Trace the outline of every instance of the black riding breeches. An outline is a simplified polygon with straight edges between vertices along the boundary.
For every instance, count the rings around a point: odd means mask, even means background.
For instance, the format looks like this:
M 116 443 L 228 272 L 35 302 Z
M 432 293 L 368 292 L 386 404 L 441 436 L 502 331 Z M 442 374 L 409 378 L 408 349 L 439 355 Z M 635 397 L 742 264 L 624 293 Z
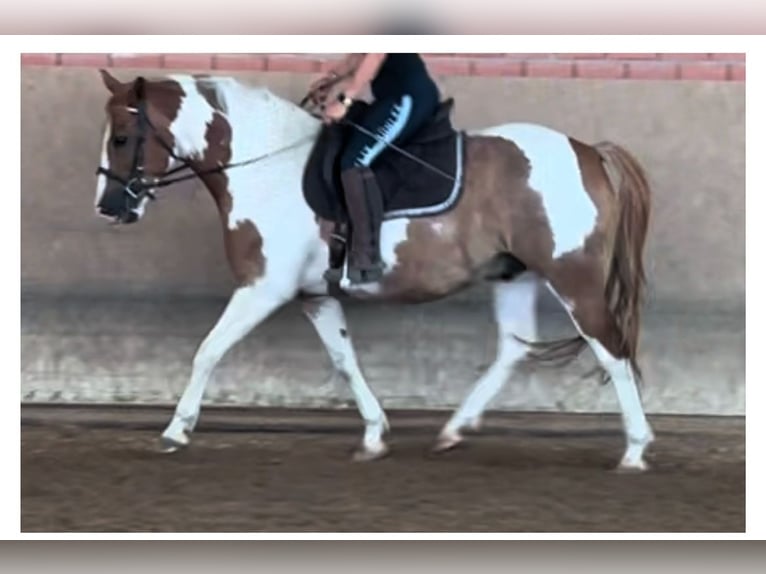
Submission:
M 380 138 L 375 139 L 351 127 L 351 134 L 340 158 L 340 166 L 343 171 L 355 167 L 370 167 L 390 143 L 400 145 L 413 135 L 431 119 L 438 105 L 438 96 L 415 97 L 409 93 L 396 97 L 382 98 L 373 102 L 357 123 Z

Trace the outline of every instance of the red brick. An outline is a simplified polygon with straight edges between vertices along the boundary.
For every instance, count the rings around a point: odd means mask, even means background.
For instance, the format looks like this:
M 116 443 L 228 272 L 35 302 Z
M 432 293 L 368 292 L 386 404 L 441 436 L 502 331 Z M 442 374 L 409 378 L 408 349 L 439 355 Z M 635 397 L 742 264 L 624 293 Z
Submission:
M 455 54 L 433 54 L 433 56 L 452 56 L 472 58 L 502 58 L 513 55 L 512 54 L 502 53 L 457 53 Z
M 627 72 L 626 77 L 631 79 L 654 80 L 670 80 L 678 78 L 679 70 L 678 64 L 670 62 L 654 62 L 648 61 L 642 62 L 636 61 L 627 63 Z
M 163 67 L 171 69 L 194 70 L 209 70 L 213 69 L 213 54 L 165 54 Z
M 530 61 L 526 63 L 526 75 L 531 77 L 573 78 L 574 68 L 572 61 Z
M 471 75 L 471 60 L 467 58 L 460 58 L 438 57 L 436 58 L 429 58 L 425 61 L 431 74 L 444 76 L 459 75 Z
M 58 55 L 54 53 L 21 53 L 21 66 L 28 66 L 42 65 L 46 66 L 54 66 L 58 64 Z
M 735 64 L 729 64 L 729 79 L 733 81 L 745 81 L 745 72 L 746 68 L 745 65 Z
M 120 68 L 162 68 L 162 55 L 149 53 L 143 54 L 119 53 L 111 54 L 113 66 Z
M 648 60 L 650 61 L 658 59 L 659 55 L 658 53 L 607 53 L 606 55 L 607 59 L 628 60 Z
M 318 59 L 310 56 L 299 56 L 293 55 L 282 54 L 278 55 L 268 55 L 266 58 L 266 69 L 269 71 L 285 71 L 301 73 L 310 73 L 319 71 L 320 63 Z
M 727 74 L 727 66 L 724 64 L 709 62 L 689 62 L 681 64 L 680 69 L 680 78 L 687 80 L 702 80 L 715 81 L 726 80 Z
M 710 53 L 710 58 L 714 60 L 721 61 L 744 62 L 746 59 L 746 53 Z
M 583 78 L 599 78 L 612 79 L 623 78 L 625 75 L 625 64 L 618 61 L 581 61 L 575 63 L 575 76 Z
M 472 69 L 472 75 L 483 76 L 523 76 L 523 63 L 520 61 L 511 60 L 503 58 L 495 59 L 478 59 L 473 62 Z
M 605 55 L 604 53 L 554 53 L 550 55 L 557 59 L 570 60 L 597 60 L 604 59 Z
M 550 59 L 556 54 L 544 53 L 507 53 L 506 56 L 512 59 L 521 60 L 525 60 Z
M 214 60 L 214 67 L 218 70 L 243 71 L 261 71 L 266 69 L 266 59 L 264 55 L 246 54 L 217 54 Z
M 102 53 L 98 54 L 65 53 L 64 53 L 61 53 L 61 65 L 68 66 L 99 67 L 109 67 L 109 54 Z
M 663 60 L 674 61 L 694 61 L 703 62 L 708 59 L 707 54 L 703 53 L 660 53 L 659 58 Z

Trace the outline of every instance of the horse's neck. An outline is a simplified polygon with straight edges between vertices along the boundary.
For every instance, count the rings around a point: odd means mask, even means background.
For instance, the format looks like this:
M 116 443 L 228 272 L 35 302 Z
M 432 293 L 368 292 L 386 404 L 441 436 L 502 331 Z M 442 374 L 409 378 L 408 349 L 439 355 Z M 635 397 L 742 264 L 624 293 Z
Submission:
M 298 106 L 277 96 L 266 89 L 246 86 L 231 78 L 218 78 L 202 80 L 188 76 L 173 76 L 181 85 L 185 94 L 181 107 L 171 129 L 176 139 L 176 153 L 188 161 L 197 162 L 209 152 L 209 145 L 228 145 L 231 149 L 230 163 L 240 162 L 278 151 L 318 133 L 320 122 Z M 223 115 L 231 130 L 231 140 L 224 136 L 219 140 L 209 138 L 208 130 L 217 113 Z M 216 101 L 211 103 L 211 93 Z
M 231 162 L 243 161 L 273 153 L 300 143 L 318 133 L 320 122 L 296 105 L 275 95 L 266 89 L 252 89 L 232 82 L 224 94 L 226 109 L 225 113 L 232 131 L 231 152 Z
M 251 160 L 258 162 L 251 168 L 233 165 L 227 175 L 239 179 L 252 177 L 252 169 L 269 169 L 269 161 L 262 161 L 272 154 L 276 158 L 290 157 L 289 151 L 303 145 L 308 147 L 321 128 L 321 122 L 296 105 L 275 95 L 264 89 L 253 89 L 230 79 L 217 79 L 201 85 L 197 80 L 185 79 L 184 90 L 186 95 L 174 124 L 177 149 L 183 151 L 181 156 L 204 173 L 201 178 L 227 219 L 231 216 L 232 205 L 226 197 L 226 189 L 220 187 L 222 180 L 219 174 L 207 172 L 218 167 L 219 158 L 227 158 L 227 164 L 246 163 Z M 223 117 L 227 126 L 215 121 L 217 114 Z

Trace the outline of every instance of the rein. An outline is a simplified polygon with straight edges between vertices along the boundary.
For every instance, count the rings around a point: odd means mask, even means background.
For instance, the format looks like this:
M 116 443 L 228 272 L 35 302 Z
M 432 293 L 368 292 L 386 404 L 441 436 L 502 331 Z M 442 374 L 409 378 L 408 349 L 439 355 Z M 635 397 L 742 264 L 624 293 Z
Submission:
M 251 165 L 295 148 L 314 138 L 313 134 L 300 139 L 288 145 L 247 160 L 225 164 L 221 164 L 213 168 L 199 170 L 186 160 L 176 155 L 168 144 L 159 136 L 158 131 L 150 121 L 146 108 L 145 100 L 141 99 L 137 108 L 139 133 L 130 174 L 127 178 L 123 178 L 110 169 L 100 166 L 96 170 L 96 174 L 103 175 L 122 184 L 127 195 L 138 201 L 146 196 L 155 201 L 156 196 L 152 193 L 152 189 L 166 187 L 184 181 L 224 172 L 229 169 Z M 145 129 L 148 125 L 153 137 L 170 156 L 182 164 L 149 181 L 144 178 L 143 154 L 145 141 Z M 176 177 L 169 177 L 187 169 L 194 172 Z

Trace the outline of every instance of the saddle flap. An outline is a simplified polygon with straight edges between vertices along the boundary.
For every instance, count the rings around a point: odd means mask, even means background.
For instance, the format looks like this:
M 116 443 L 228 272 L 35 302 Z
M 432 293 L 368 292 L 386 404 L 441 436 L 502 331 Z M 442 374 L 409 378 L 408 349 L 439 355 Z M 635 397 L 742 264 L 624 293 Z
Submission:
M 411 138 L 409 143 L 413 145 L 419 145 L 431 143 L 446 138 L 454 137 L 455 131 L 452 126 L 451 117 L 452 111 L 454 107 L 454 98 L 448 98 L 439 104 L 430 121 Z

